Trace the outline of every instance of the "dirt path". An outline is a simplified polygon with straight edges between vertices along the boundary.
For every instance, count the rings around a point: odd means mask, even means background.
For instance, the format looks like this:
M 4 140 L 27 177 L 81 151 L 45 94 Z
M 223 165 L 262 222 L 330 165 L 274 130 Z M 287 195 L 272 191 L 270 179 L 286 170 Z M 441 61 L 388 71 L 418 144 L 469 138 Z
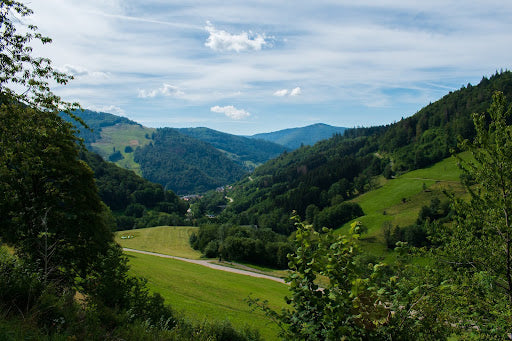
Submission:
M 262 278 L 271 280 L 282 283 L 285 283 L 283 279 L 250 271 L 242 270 L 234 268 L 223 266 L 216 264 L 212 264 L 211 261 L 205 260 L 196 260 L 180 257 L 145 251 L 127 248 L 123 248 L 124 251 L 132 252 L 150 255 L 166 258 L 174 259 L 196 264 L 208 267 L 214 269 L 229 272 L 245 275 L 253 277 Z

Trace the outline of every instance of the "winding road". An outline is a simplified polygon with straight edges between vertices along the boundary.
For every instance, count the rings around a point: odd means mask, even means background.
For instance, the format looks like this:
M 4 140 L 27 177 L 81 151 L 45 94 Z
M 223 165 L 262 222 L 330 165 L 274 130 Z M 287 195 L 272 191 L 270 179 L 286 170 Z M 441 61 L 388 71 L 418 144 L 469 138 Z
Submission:
M 223 271 L 230 272 L 253 277 L 266 279 L 271 280 L 285 284 L 285 281 L 281 278 L 276 277 L 262 274 L 250 271 L 243 270 L 224 266 L 212 263 L 212 261 L 206 260 L 197 260 L 180 257 L 167 255 L 148 251 L 145 251 L 127 248 L 123 248 L 124 251 L 156 256 L 164 258 L 169 258 L 200 265 L 214 269 Z

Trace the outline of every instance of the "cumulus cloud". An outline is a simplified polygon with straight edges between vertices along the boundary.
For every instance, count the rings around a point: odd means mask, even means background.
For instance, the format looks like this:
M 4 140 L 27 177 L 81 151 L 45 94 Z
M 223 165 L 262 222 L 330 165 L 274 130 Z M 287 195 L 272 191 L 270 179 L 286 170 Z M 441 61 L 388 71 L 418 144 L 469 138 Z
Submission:
M 274 92 L 274 96 L 283 97 L 287 95 L 288 95 L 288 90 L 286 89 L 280 89 L 282 90 L 278 90 Z
M 232 34 L 226 31 L 216 29 L 208 20 L 205 29 L 209 34 L 209 36 L 204 45 L 216 51 L 234 51 L 239 52 L 247 50 L 261 50 L 263 46 L 268 44 L 265 34 L 253 34 L 251 31 L 238 34 Z
M 297 88 L 292 89 L 290 93 L 290 96 L 297 96 L 301 94 L 301 88 L 299 87 L 295 87 Z
M 184 92 L 179 89 L 178 87 L 168 84 L 164 83 L 161 87 L 157 89 L 149 90 L 140 89 L 138 93 L 138 97 L 141 98 L 153 98 L 157 96 L 168 96 L 166 97 L 173 96 L 178 97 L 184 95 Z
M 211 111 L 217 113 L 221 113 L 232 119 L 236 120 L 240 120 L 244 118 L 248 117 L 252 114 L 242 109 L 238 109 L 231 105 L 229 106 L 223 106 L 225 107 L 215 106 L 210 108 Z
M 290 90 L 286 89 L 281 89 L 274 92 L 274 96 L 282 97 L 287 96 L 291 96 L 296 97 L 294 96 L 299 96 L 302 92 L 300 87 L 296 87 L 296 88 Z

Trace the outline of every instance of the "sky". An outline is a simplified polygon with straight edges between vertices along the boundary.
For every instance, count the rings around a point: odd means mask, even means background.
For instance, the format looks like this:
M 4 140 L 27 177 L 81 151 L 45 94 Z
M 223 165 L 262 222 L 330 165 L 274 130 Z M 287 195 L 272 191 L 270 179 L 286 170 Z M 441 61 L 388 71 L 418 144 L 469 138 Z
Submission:
M 512 1 L 451 1 L 447 0 L 413 1 L 370 0 L 350 1 L 339 0 L 291 1 L 266 0 L 222 1 L 193 0 L 187 1 L 157 0 L 32 0 L 25 2 L 34 12 L 24 23 L 37 25 L 40 31 L 53 39 L 52 45 L 34 46 L 34 54 L 51 58 L 55 68 L 73 75 L 75 79 L 64 87 L 54 86 L 54 91 L 68 101 L 79 101 L 83 108 L 122 115 L 149 127 L 206 127 L 234 134 L 248 135 L 319 123 L 348 127 L 388 124 L 412 115 L 426 105 L 469 83 L 476 85 L 484 76 L 488 77 L 502 69 L 512 69 Z

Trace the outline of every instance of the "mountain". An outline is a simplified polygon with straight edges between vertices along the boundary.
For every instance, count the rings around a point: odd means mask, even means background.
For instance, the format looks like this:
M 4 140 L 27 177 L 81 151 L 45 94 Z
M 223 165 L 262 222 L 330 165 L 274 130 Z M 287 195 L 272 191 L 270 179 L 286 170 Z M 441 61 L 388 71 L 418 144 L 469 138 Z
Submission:
M 250 138 L 257 139 L 261 139 L 282 145 L 292 150 L 298 148 L 302 145 L 312 145 L 321 140 L 329 138 L 336 134 L 342 134 L 348 128 L 331 126 L 326 124 L 319 123 L 299 128 L 293 128 L 267 133 L 261 133 L 250 136 Z
M 102 156 L 104 160 L 110 161 L 123 168 L 133 171 L 139 175 L 158 183 L 181 194 L 197 193 L 223 186 L 238 180 L 248 171 L 283 152 L 286 148 L 271 142 L 223 133 L 207 128 L 196 128 L 178 129 L 166 128 L 162 129 L 148 128 L 126 118 L 106 113 L 87 110 L 73 113 L 84 121 L 92 131 L 79 126 L 77 130 L 88 149 Z M 65 114 L 63 117 L 74 123 Z
M 491 103 L 493 93 L 498 90 L 503 92 L 508 99 L 512 99 L 512 72 L 506 71 L 481 80 L 477 87 L 469 84 L 428 105 L 412 116 L 390 125 L 346 130 L 344 135 L 335 135 L 312 146 L 305 146 L 271 160 L 259 167 L 248 177 L 235 184 L 228 195 L 233 201 L 219 217 L 219 221 L 245 225 L 250 224 L 287 234 L 295 229 L 289 218 L 293 210 L 316 226 L 340 227 L 342 222 L 351 217 L 357 209 L 347 206 L 348 202 L 361 194 L 377 187 L 378 175 L 387 178 L 407 171 L 427 167 L 451 155 L 451 150 L 456 149 L 458 138 L 472 139 L 475 134 L 471 113 L 476 112 L 485 112 Z
M 233 161 L 222 152 L 207 143 L 182 134 L 178 130 L 170 128 L 159 128 L 153 134 L 151 143 L 135 150 L 133 159 L 139 164 L 143 176 L 148 180 L 159 183 L 179 194 L 188 194 L 202 192 L 220 187 L 239 180 L 247 171 L 243 166 Z
M 252 170 L 255 166 L 263 163 L 279 155 L 287 149 L 281 145 L 260 139 L 254 139 L 246 137 L 229 134 L 203 127 L 197 128 L 186 128 L 176 129 L 181 133 L 210 144 L 219 150 L 226 153 L 230 158 L 239 163 L 244 165 Z

